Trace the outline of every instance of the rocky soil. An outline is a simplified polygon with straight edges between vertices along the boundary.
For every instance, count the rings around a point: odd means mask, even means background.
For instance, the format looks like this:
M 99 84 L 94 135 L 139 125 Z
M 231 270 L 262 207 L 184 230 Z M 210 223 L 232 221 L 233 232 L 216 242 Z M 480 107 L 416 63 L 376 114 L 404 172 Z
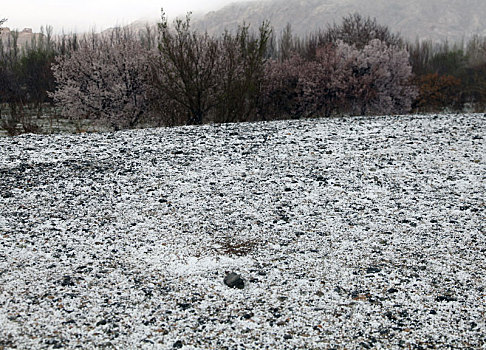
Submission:
M 211 349 L 446 348 L 484 348 L 486 344 L 486 117 L 481 114 L 456 115 L 346 118 L 153 129 L 112 133 L 50 136 L 30 135 L 0 139 L 0 349 L 83 348 Z

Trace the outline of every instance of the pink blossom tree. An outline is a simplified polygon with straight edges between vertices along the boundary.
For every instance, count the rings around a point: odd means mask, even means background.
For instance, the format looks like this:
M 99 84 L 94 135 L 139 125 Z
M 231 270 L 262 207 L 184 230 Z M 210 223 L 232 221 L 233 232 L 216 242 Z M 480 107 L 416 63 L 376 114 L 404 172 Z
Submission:
M 265 108 L 274 114 L 280 112 L 290 117 L 323 116 L 329 116 L 335 113 L 365 114 L 372 113 L 378 113 L 383 114 L 408 112 L 416 95 L 416 89 L 411 83 L 412 69 L 408 59 L 408 52 L 395 46 L 390 46 L 379 40 L 373 40 L 361 50 L 341 41 L 318 48 L 314 57 L 306 60 L 295 54 L 282 62 L 272 61 L 267 64 L 266 73 L 266 80 L 264 91 L 266 103 Z
M 147 110 L 147 79 L 145 74 L 148 70 L 148 53 L 136 39 L 128 31 L 116 30 L 109 35 L 99 37 L 94 34 L 81 40 L 78 49 L 60 57 L 52 67 L 57 84 L 57 89 L 50 95 L 62 110 L 62 114 L 69 118 L 85 118 L 105 121 L 116 130 L 122 128 L 131 128 L 137 125 Z
M 275 119 L 289 117 L 294 118 L 298 118 L 301 110 L 298 99 L 300 92 L 298 88 L 299 78 L 299 68 L 306 63 L 299 55 L 293 54 L 289 58 L 282 61 L 274 60 L 269 60 L 265 66 L 265 77 L 262 88 L 263 94 L 263 102 L 261 108 L 261 114 L 267 119 Z
M 338 44 L 348 61 L 353 61 L 352 75 L 349 79 L 349 88 L 346 99 L 351 113 L 356 114 L 396 114 L 410 112 L 413 100 L 417 95 L 416 87 L 412 83 L 412 69 L 407 51 L 396 46 L 389 46 L 384 42 L 376 39 L 373 40 L 361 50 L 357 51 L 355 48 L 343 43 Z
M 267 108 L 272 105 L 276 113 L 280 111 L 291 117 L 324 116 L 329 116 L 341 108 L 347 94 L 352 65 L 348 55 L 342 55 L 340 50 L 334 45 L 330 44 L 318 49 L 314 59 L 306 60 L 296 54 L 281 62 L 275 61 L 268 62 L 266 73 L 266 82 L 264 91 L 267 103 Z
M 354 82 L 350 81 L 352 68 L 352 56 L 348 55 L 343 55 L 339 47 L 331 44 L 317 49 L 315 59 L 308 62 L 299 71 L 299 89 L 301 93 L 300 99 L 303 106 L 308 113 L 327 117 L 336 112 L 342 109 L 345 98 L 350 86 Z

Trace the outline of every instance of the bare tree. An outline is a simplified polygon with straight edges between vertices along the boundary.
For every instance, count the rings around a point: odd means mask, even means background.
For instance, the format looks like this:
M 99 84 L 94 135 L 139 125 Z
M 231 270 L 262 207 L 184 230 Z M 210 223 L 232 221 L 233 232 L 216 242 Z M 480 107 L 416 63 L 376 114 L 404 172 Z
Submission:
M 164 12 L 162 12 L 161 22 L 159 24 L 159 52 L 152 61 L 152 71 L 153 85 L 156 97 L 162 105 L 158 107 L 160 113 L 169 113 L 168 117 L 175 112 L 185 113 L 188 119 L 183 123 L 194 124 L 202 124 L 209 111 L 215 107 L 218 101 L 216 92 L 219 88 L 219 78 L 216 72 L 221 60 L 219 53 L 219 43 L 207 34 L 201 35 L 190 29 L 190 12 L 184 20 L 180 19 L 175 20 L 173 31 L 169 26 Z
M 152 59 L 152 100 L 157 107 L 157 113 L 162 116 L 164 124 L 201 124 L 208 121 L 223 122 L 232 122 L 252 119 L 257 115 L 267 51 L 267 45 L 270 35 L 268 24 L 263 24 L 257 36 L 250 34 L 247 26 L 240 27 L 236 35 L 225 33 L 222 38 L 213 38 L 206 33 L 202 34 L 190 29 L 190 13 L 183 19 L 177 19 L 170 29 L 164 13 L 159 28 L 159 49 Z
M 350 45 L 355 45 L 358 49 L 362 49 L 373 40 L 377 39 L 385 43 L 390 46 L 400 46 L 403 44 L 399 35 L 391 33 L 388 27 L 378 23 L 376 19 L 368 17 L 366 18 L 357 13 L 355 13 L 343 18 L 341 23 L 330 26 L 323 32 L 319 33 L 319 47 L 327 43 L 334 43 L 341 41 Z
M 291 24 L 289 22 L 284 29 L 282 31 L 279 42 L 279 58 L 282 62 L 283 61 L 290 58 L 291 55 L 294 50 L 294 40 L 292 32 Z
M 220 122 L 230 122 L 254 120 L 261 117 L 259 115 L 259 108 L 262 98 L 262 90 L 265 72 L 265 65 L 271 33 L 268 23 L 264 22 L 259 29 L 258 36 L 250 33 L 248 25 L 240 27 L 235 35 L 225 34 L 221 43 L 220 55 L 222 60 L 219 72 L 221 86 L 219 101 L 215 111 L 215 121 Z

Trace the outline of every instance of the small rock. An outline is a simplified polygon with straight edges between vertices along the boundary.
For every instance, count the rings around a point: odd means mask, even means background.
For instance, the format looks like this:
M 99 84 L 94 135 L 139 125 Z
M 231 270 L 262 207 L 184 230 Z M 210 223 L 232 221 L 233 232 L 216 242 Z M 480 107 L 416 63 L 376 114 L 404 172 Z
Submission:
M 449 295 L 441 295 L 436 298 L 436 301 L 440 302 L 444 301 L 449 302 L 453 301 L 457 301 L 457 298 L 453 297 Z
M 360 344 L 360 348 L 361 347 L 365 349 L 371 349 L 372 347 L 373 346 L 368 343 L 364 342 L 360 342 L 359 346 Z
M 393 293 L 397 293 L 399 291 L 395 288 L 390 288 L 389 290 L 388 288 L 388 293 L 393 294 Z
M 6 199 L 10 198 L 14 197 L 13 196 L 12 192 L 8 191 L 6 191 L 2 193 L 2 197 Z
M 72 276 L 63 276 L 63 278 L 61 282 L 60 281 L 62 287 L 63 286 L 74 286 L 75 284 L 71 277 Z
M 292 336 L 288 334 L 286 334 L 282 337 L 287 340 L 293 339 L 292 338 Z
M 231 288 L 235 288 L 242 289 L 244 288 L 244 281 L 241 277 L 241 276 L 233 272 L 226 275 L 226 277 L 224 279 L 224 284 Z
M 377 267 L 368 267 L 366 271 L 367 274 L 372 274 L 377 273 L 381 271 L 381 269 Z
M 191 307 L 191 304 L 187 303 L 179 303 L 178 306 L 183 310 L 185 310 Z
M 183 347 L 182 341 L 179 340 L 175 342 L 172 347 L 175 349 L 178 349 Z
M 105 319 L 103 319 L 99 321 L 96 323 L 96 326 L 105 325 L 107 324 L 107 320 Z

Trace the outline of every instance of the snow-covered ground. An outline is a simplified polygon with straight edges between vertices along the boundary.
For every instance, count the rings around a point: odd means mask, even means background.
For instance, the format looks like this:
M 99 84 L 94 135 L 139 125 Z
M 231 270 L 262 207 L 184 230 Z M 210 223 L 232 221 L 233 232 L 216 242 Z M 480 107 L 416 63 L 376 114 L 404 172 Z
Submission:
M 346 118 L 138 130 L 114 133 L 51 136 L 31 135 L 0 139 L 0 349 L 75 348 L 297 349 L 344 348 L 482 348 L 486 347 L 486 117 L 481 114 L 460 115 Z M 246 283 L 243 289 L 231 289 L 222 282 L 228 272 L 239 273 Z

